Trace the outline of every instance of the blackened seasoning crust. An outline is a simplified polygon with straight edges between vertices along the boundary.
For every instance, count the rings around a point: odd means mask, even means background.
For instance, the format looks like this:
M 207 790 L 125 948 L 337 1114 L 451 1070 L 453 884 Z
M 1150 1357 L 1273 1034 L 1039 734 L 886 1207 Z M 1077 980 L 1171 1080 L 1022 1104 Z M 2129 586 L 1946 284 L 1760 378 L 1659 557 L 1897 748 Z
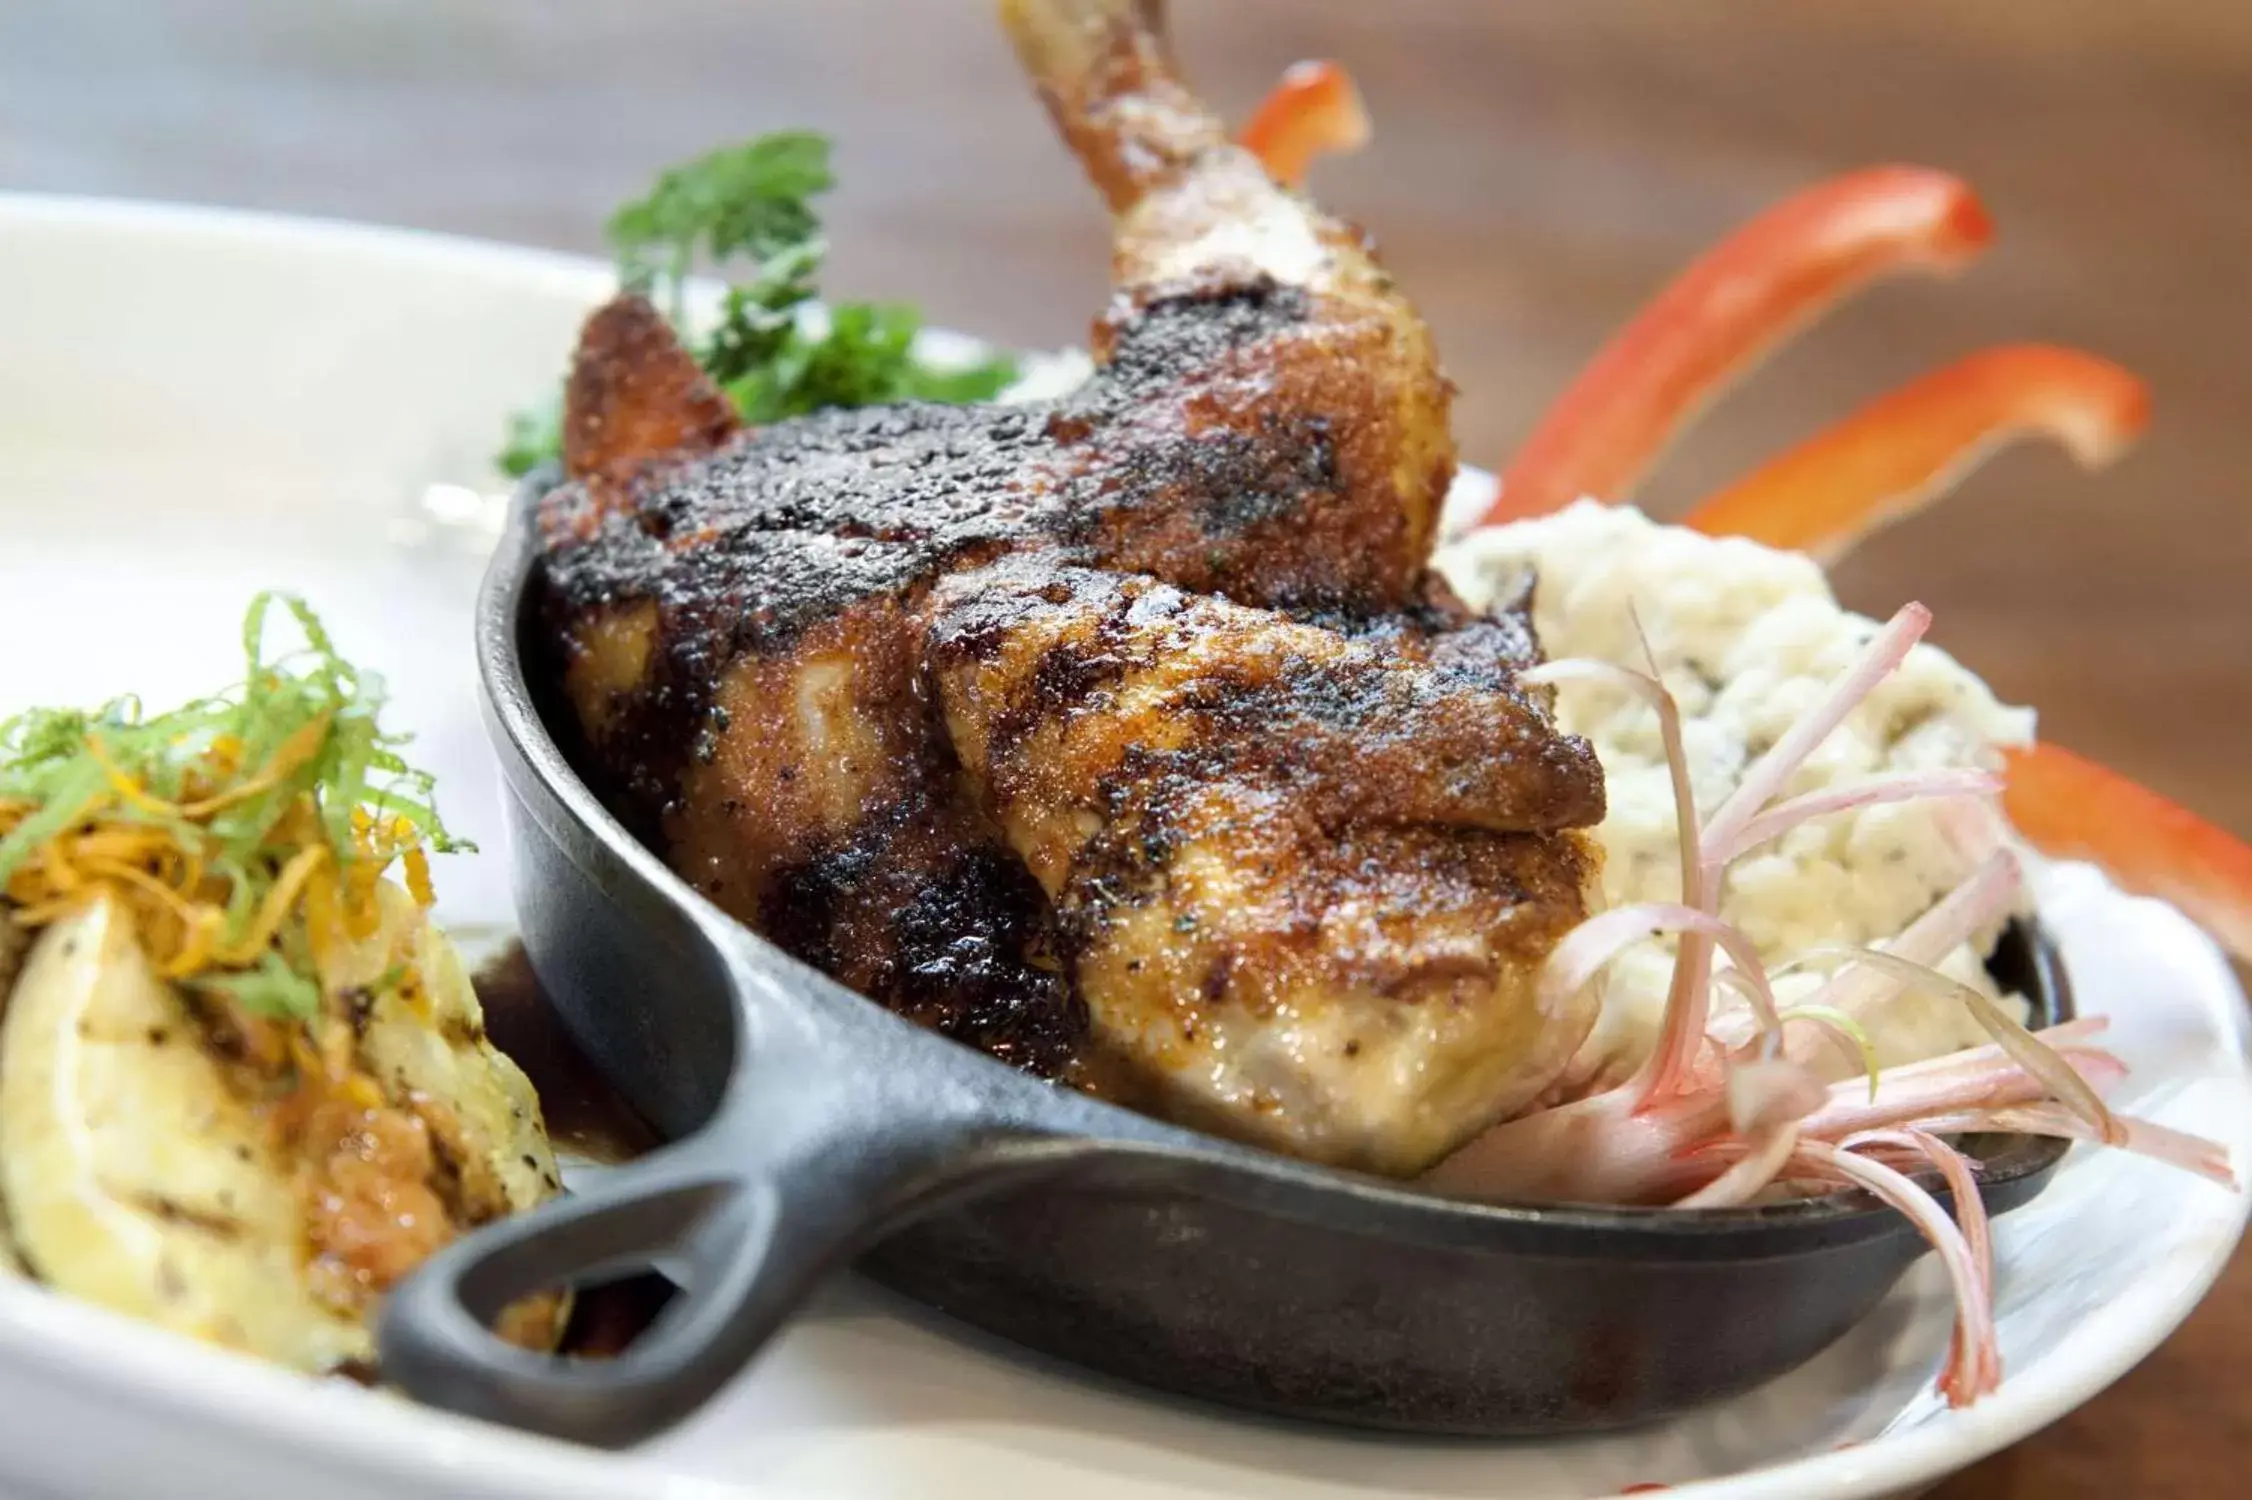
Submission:
M 1059 401 L 1011 407 L 912 404 L 812 414 L 740 439 L 699 463 L 659 467 L 636 483 L 580 482 L 561 487 L 543 505 L 549 535 L 573 543 L 550 554 L 545 576 L 562 611 L 654 599 L 687 628 L 673 651 L 711 660 L 787 647 L 808 624 L 832 618 L 865 598 L 899 596 L 972 556 L 1037 545 L 1058 547 L 1069 561 L 1104 564 L 1116 529 L 1183 511 L 1195 522 L 1192 553 L 1151 572 L 1203 574 L 1226 562 L 1257 574 L 1227 592 L 1248 602 L 1370 608 L 1386 605 L 1421 566 L 1398 558 L 1300 556 L 1280 523 L 1347 504 L 1326 416 L 1252 409 L 1231 420 L 1217 400 L 1245 378 L 1239 366 L 1265 363 L 1305 339 L 1306 296 L 1266 283 L 1173 295 L 1116 316 L 1114 362 L 1079 392 Z M 1395 515 L 1363 516 L 1374 539 L 1401 529 Z M 1206 375 L 1185 393 L 1183 371 Z
M 780 874 L 760 915 L 759 928 L 777 943 L 864 993 L 881 996 L 908 1018 L 1043 1076 L 1062 1077 L 1074 1063 L 1086 1018 L 1053 954 L 1046 903 L 1019 860 L 990 842 L 963 842 L 938 851 L 901 848 L 928 831 L 896 826 L 867 828 L 855 838 Z
M 1372 630 L 1358 638 L 1138 577 L 1056 566 L 1040 554 L 1021 554 L 948 579 L 933 595 L 927 660 L 936 679 L 951 743 L 971 769 L 991 809 L 1006 815 L 1021 788 L 1105 810 L 1168 788 L 1199 795 L 1222 783 L 1267 788 L 1286 796 L 1294 813 L 1332 831 L 1371 821 L 1543 832 L 1598 823 L 1604 810 L 1602 780 L 1580 743 L 1554 734 L 1542 706 L 1495 660 L 1404 630 L 1405 646 Z

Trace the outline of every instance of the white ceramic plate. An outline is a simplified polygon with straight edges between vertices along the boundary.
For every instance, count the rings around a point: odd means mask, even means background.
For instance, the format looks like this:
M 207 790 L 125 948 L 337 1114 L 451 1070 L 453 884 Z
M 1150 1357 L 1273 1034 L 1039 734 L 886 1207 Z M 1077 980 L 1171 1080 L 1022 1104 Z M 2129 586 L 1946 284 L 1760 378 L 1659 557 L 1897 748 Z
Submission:
M 1806 1367 L 1744 1398 L 1651 1431 L 1561 1444 L 1403 1442 L 1281 1425 L 1166 1401 L 1020 1356 L 846 1279 L 700 1418 L 650 1448 L 622 1457 L 487 1429 L 344 1385 L 302 1381 L 17 1284 L 0 1284 L 0 1493 L 15 1497 L 195 1494 L 355 1500 L 423 1493 L 566 1500 L 640 1496 L 984 1497 L 1058 1490 L 1080 1500 L 1205 1497 L 1494 1496 L 1565 1500 L 1658 1481 L 1711 1500 L 1873 1496 L 1914 1489 L 2052 1421 L 2147 1355 L 2204 1293 L 2243 1229 L 2243 1198 L 2146 1162 L 2076 1151 L 2039 1202 L 2001 1223 L 1998 1313 L 2009 1376 L 2000 1394 L 1966 1412 L 1944 1411 L 1928 1389 L 1946 1340 L 1948 1298 L 1927 1260 L 1865 1325 Z M 137 689 L 159 703 L 228 679 L 242 603 L 260 586 L 308 593 L 354 658 L 389 674 L 400 721 L 423 736 L 418 756 L 441 772 L 448 817 L 488 850 L 440 870 L 446 917 L 480 923 L 507 919 L 497 788 L 475 706 L 467 621 L 496 483 L 486 463 L 506 414 L 556 380 L 580 313 L 608 287 L 600 267 L 553 256 L 393 232 L 193 210 L 0 197 L 0 710 Z M 2252 1163 L 2252 1121 L 2239 992 L 2215 950 L 2169 907 L 2122 898 L 2086 868 L 2045 875 L 2042 907 L 2064 942 L 2083 1009 L 2114 1014 L 2137 1110 L 2218 1139 Z

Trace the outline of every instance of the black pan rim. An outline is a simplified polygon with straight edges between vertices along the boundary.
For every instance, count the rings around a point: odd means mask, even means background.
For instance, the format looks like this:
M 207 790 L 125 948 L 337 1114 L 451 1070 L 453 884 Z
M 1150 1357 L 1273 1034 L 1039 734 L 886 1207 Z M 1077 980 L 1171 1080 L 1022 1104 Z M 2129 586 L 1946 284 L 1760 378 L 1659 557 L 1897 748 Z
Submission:
M 1551 1201 L 1498 1202 L 1447 1197 L 1399 1181 L 1323 1166 L 1180 1126 L 1074 1092 L 1068 1095 L 1091 1121 L 1116 1120 L 1116 1138 L 1145 1143 L 1151 1155 L 1205 1163 L 1297 1196 L 1313 1191 L 1342 1197 L 1407 1232 L 1440 1230 L 1439 1239 L 1531 1229 L 1588 1231 L 1717 1240 L 1758 1230 L 1831 1231 L 1841 1241 L 1908 1230 L 1899 1213 L 1860 1190 L 1847 1190 L 1757 1206 L 1691 1209 Z M 704 940 L 718 947 L 751 943 L 781 969 L 832 982 L 713 905 L 624 827 L 579 776 L 544 719 L 524 668 L 523 617 L 537 556 L 533 524 L 537 499 L 559 479 L 552 467 L 525 475 L 511 499 L 507 524 L 480 586 L 475 619 L 477 668 L 490 720 L 535 786 L 515 789 L 535 817 L 543 812 L 524 791 L 541 792 L 574 827 L 558 831 L 593 839 L 683 912 Z M 1979 1173 L 1980 1186 L 1988 1190 L 2045 1174 L 2068 1152 L 2071 1142 L 2041 1137 L 2000 1137 L 2010 1143 L 2006 1165 Z M 2069 983 L 2054 945 L 2031 917 L 2013 923 L 2024 930 L 2056 1021 L 2072 1017 Z M 933 1044 L 954 1048 L 1022 1088 L 1062 1096 L 1056 1088 L 963 1045 L 923 1032 Z M 852 995 L 859 1006 L 921 1032 L 866 996 Z M 1928 1171 L 1915 1178 L 1944 1199 L 1945 1187 Z M 517 775 L 503 760 L 504 778 Z

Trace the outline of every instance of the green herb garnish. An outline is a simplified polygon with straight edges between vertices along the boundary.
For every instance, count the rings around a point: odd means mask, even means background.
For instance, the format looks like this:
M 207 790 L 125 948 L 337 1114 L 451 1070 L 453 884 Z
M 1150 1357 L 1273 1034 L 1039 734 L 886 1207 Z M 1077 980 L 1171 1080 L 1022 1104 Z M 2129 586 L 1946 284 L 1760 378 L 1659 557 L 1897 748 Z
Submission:
M 688 280 L 700 265 L 731 275 L 716 328 L 692 344 L 700 362 L 750 425 L 759 425 L 827 408 L 864 406 L 909 399 L 962 403 L 991 399 L 1017 378 L 1017 360 L 1001 355 L 967 366 L 937 366 L 921 360 L 912 347 L 923 323 L 916 307 L 895 303 L 847 303 L 830 306 L 824 328 L 810 315 L 827 246 L 811 201 L 833 186 L 829 140 L 815 133 L 789 130 L 711 152 L 665 172 L 647 197 L 619 208 L 606 226 L 623 284 L 656 300 L 687 338 L 684 305 Z M 513 418 L 497 464 L 510 476 L 520 476 L 561 455 L 560 394 Z
M 253 600 L 243 626 L 244 681 L 226 692 L 151 716 L 131 697 L 91 710 L 37 709 L 0 723 L 0 895 L 29 926 L 52 920 L 93 886 L 109 890 L 132 908 L 150 958 L 174 978 L 226 996 L 253 1013 L 306 1020 L 317 1011 L 321 990 L 306 923 L 325 920 L 348 932 L 371 921 L 375 886 L 386 867 L 403 858 L 418 900 L 428 899 L 423 854 L 470 848 L 447 832 L 432 801 L 432 779 L 400 758 L 407 738 L 381 727 L 384 684 L 339 656 L 318 617 L 297 597 L 268 593 Z M 295 624 L 303 646 L 269 657 L 267 635 L 277 605 Z
M 252 1015 L 308 1021 L 319 1013 L 322 993 L 318 982 L 297 970 L 279 953 L 270 949 L 261 955 L 256 967 L 248 970 L 207 975 L 188 981 L 195 988 L 228 999 Z
M 662 282 L 670 310 L 678 317 L 683 286 L 700 258 L 719 265 L 741 257 L 757 270 L 759 281 L 811 282 L 823 250 L 820 227 L 810 200 L 834 186 L 828 139 L 812 132 L 788 131 L 767 134 L 741 145 L 720 148 L 664 172 L 648 196 L 620 207 L 610 218 L 606 231 L 626 285 L 646 293 Z

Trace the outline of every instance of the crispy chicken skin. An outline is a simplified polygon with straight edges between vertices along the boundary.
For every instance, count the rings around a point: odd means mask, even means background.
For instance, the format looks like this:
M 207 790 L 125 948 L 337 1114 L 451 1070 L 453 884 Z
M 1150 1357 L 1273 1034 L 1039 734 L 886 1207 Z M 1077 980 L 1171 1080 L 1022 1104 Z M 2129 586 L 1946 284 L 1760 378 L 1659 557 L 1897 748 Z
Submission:
M 1471 620 L 1424 569 L 1453 462 L 1446 383 L 1423 325 L 1356 234 L 1275 185 L 1173 77 L 1162 44 L 1133 0 L 1010 0 L 1001 11 L 1046 101 L 1115 213 L 1117 296 L 1095 329 L 1096 377 L 1057 401 L 1002 407 L 905 406 L 832 412 L 742 433 L 653 309 L 623 297 L 589 321 L 569 386 L 567 479 L 542 498 L 542 606 L 552 671 L 581 733 L 578 760 L 609 803 L 722 908 L 875 999 L 1033 1071 L 1090 1082 L 1211 1128 L 1331 1162 L 1408 1173 L 1530 1098 L 1588 1018 L 1540 1013 L 1532 982 L 1550 946 L 1584 914 L 1603 788 L 1589 747 L 1553 730 L 1544 696 L 1513 681 L 1538 652 L 1522 619 Z
M 1294 808 L 1330 833 L 1367 822 L 1545 832 L 1581 825 L 1602 810 L 1600 783 L 1498 660 L 1436 664 L 1417 654 L 1135 576 L 1059 567 L 1037 553 L 947 578 L 932 595 L 927 656 L 954 751 L 1016 850 L 1052 897 L 1093 821 L 1128 798 L 1174 795 L 1186 784 L 1287 788 Z
M 734 435 L 739 426 L 733 407 L 652 306 L 642 299 L 619 299 L 596 312 L 582 334 L 589 356 L 575 362 L 566 391 L 565 464 L 571 473 L 594 481 L 627 479 L 653 455 L 682 456 L 709 452 Z

